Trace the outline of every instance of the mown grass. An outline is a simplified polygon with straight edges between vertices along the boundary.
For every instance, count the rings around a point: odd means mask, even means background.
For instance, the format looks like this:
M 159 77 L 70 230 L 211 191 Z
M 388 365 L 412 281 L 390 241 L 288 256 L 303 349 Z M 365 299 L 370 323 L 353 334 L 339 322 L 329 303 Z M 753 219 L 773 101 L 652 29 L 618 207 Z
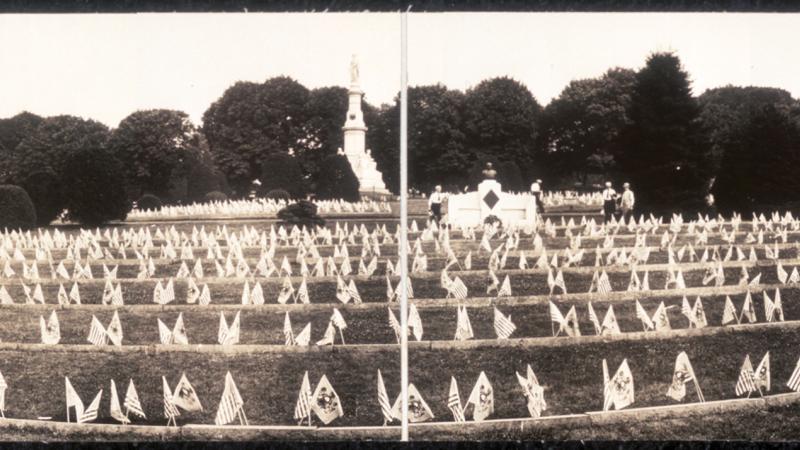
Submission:
M 160 376 L 165 375 L 173 387 L 184 370 L 207 410 L 182 417 L 178 423 L 212 423 L 222 391 L 224 373 L 230 370 L 245 400 L 245 410 L 252 424 L 293 424 L 292 413 L 303 371 L 309 370 L 313 384 L 325 372 L 341 398 L 346 415 L 335 425 L 379 425 L 382 421 L 375 388 L 376 369 L 381 368 L 391 400 L 398 394 L 399 356 L 396 351 L 334 352 L 292 353 L 249 353 L 235 354 L 192 352 L 122 353 L 44 351 L 36 352 L 3 351 L 0 355 L 0 367 L 9 385 L 6 395 L 7 416 L 19 418 L 50 416 L 55 420 L 65 419 L 63 377 L 67 376 L 87 404 L 100 387 L 106 389 L 100 411 L 100 421 L 108 421 L 108 379 L 115 378 L 121 391 L 130 377 L 134 377 L 148 420 L 138 423 L 163 424 Z M 709 336 L 629 342 L 602 342 L 564 347 L 535 346 L 526 348 L 507 347 L 441 351 L 412 349 L 410 353 L 410 381 L 416 385 L 439 420 L 452 420 L 446 405 L 450 375 L 458 379 L 462 400 L 466 399 L 479 373 L 485 371 L 495 390 L 495 418 L 514 418 L 527 416 L 524 397 L 514 375 L 530 363 L 545 391 L 549 415 L 576 413 L 601 410 L 602 404 L 602 359 L 607 358 L 612 372 L 626 357 L 633 373 L 636 392 L 635 406 L 653 406 L 676 403 L 664 395 L 671 380 L 676 355 L 682 350 L 688 353 L 707 400 L 734 398 L 734 388 L 741 363 L 747 352 L 757 361 L 768 349 L 771 353 L 773 393 L 786 392 L 785 384 L 799 355 L 796 351 L 800 330 L 771 329 L 754 332 L 746 330 Z M 697 401 L 691 388 L 686 401 Z

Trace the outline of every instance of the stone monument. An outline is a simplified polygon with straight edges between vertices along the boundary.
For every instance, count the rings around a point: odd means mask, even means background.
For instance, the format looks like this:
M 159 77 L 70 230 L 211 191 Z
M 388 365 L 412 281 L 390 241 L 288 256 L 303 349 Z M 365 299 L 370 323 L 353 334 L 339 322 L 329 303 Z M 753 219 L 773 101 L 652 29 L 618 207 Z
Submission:
M 343 127 L 344 135 L 344 153 L 360 183 L 359 190 L 361 194 L 368 194 L 390 195 L 384 184 L 381 172 L 377 170 L 375 161 L 366 149 L 365 139 L 367 128 L 364 121 L 361 106 L 363 92 L 360 87 L 360 77 L 357 56 L 353 55 L 350 67 L 350 84 L 348 92 L 349 101 L 346 121 Z
M 455 195 L 451 195 L 448 199 L 447 221 L 451 226 L 477 226 L 483 224 L 485 219 L 490 216 L 495 216 L 506 226 L 519 227 L 526 230 L 534 230 L 536 223 L 536 204 L 535 199 L 531 193 L 516 194 L 503 192 L 501 184 L 495 179 L 497 174 L 491 163 L 487 163 L 485 168 L 482 172 L 484 179 L 478 186 L 476 191 Z

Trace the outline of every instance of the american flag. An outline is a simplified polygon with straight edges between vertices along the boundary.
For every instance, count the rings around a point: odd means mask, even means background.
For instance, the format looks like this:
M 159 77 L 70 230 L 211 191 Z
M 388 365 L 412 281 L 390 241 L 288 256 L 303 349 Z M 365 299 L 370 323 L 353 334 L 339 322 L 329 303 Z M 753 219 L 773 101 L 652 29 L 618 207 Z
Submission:
M 735 308 L 729 296 L 726 296 L 722 319 L 721 324 L 724 325 L 728 324 L 728 323 L 736 321 L 738 324 L 738 320 Z
M 454 297 L 454 298 L 458 299 L 462 299 L 467 298 L 468 294 L 468 290 L 466 286 L 460 278 L 460 277 L 456 276 L 452 283 L 450 287 L 451 289 L 450 291 Z
M 98 319 L 93 314 L 90 328 L 90 332 L 87 340 L 94 345 L 98 346 L 107 345 L 108 336 L 105 329 Z
M 393 421 L 394 417 L 393 417 L 391 405 L 389 403 L 389 399 L 382 376 L 380 371 L 378 368 L 377 375 L 377 389 L 378 399 L 381 410 L 384 420 L 384 424 Z
M 128 412 L 131 412 L 143 418 L 146 418 L 144 411 L 139 400 L 138 394 L 136 390 L 132 379 L 130 379 L 125 398 L 123 403 Z
M 458 390 L 456 379 L 453 377 L 451 377 L 451 382 L 448 397 L 447 405 L 453 414 L 454 420 L 456 422 L 465 422 L 464 412 L 461 403 L 460 396 Z
M 235 417 L 239 414 L 243 404 L 243 400 L 237 388 L 230 372 L 226 372 L 225 385 L 218 409 L 215 419 L 215 425 L 219 426 L 227 424 L 233 421 Z
M 101 389 L 87 408 L 78 416 L 77 421 L 79 423 L 85 423 L 96 419 L 98 415 L 99 406 L 103 390 Z
M 796 366 L 789 379 L 787 385 L 790 389 L 796 392 L 800 391 L 800 359 L 798 359 Z
M 649 315 L 637 299 L 635 302 L 636 304 L 636 317 L 641 320 L 644 326 L 645 330 L 649 330 L 654 329 L 654 324 Z
M 755 377 L 750 359 L 748 353 L 740 370 L 740 372 L 735 389 L 736 396 L 740 396 L 746 393 L 751 393 L 757 391 L 754 377 Z
M 294 418 L 302 422 L 305 418 L 310 418 L 311 411 L 310 406 L 310 398 L 312 394 L 307 370 L 304 375 L 295 408 L 294 413 Z
M 504 315 L 495 307 L 494 310 L 494 326 L 498 339 L 508 339 L 511 334 L 516 330 L 516 327 L 510 319 L 510 315 L 507 317 Z
M 607 295 L 612 292 L 612 289 L 609 278 L 604 269 L 600 275 L 598 279 L 597 288 L 599 294 L 603 295 Z
M 401 336 L 402 330 L 399 322 L 391 309 L 387 307 L 389 316 L 389 324 L 396 336 L 398 344 L 401 342 Z
M 600 325 L 599 320 L 591 303 L 589 301 L 587 307 L 590 321 L 593 323 L 597 336 L 601 334 L 602 329 Z

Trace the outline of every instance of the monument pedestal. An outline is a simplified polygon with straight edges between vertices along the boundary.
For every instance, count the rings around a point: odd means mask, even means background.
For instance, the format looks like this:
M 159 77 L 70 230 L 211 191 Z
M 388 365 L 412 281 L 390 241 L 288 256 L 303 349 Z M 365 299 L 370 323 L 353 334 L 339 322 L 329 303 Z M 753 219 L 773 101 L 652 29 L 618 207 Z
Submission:
M 535 227 L 536 213 L 536 205 L 535 198 L 531 193 L 520 194 L 504 193 L 500 183 L 493 179 L 487 179 L 480 183 L 476 192 L 471 192 L 448 197 L 447 221 L 452 226 L 475 226 L 482 225 L 487 217 L 494 216 L 501 220 L 503 226 L 511 226 L 524 228 Z

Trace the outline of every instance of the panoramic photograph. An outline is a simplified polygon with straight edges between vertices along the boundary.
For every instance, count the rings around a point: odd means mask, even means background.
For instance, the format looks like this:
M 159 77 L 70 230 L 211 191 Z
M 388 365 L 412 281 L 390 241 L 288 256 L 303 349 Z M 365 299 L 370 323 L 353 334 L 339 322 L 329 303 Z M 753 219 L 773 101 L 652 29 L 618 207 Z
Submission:
M 0 87 L 0 441 L 282 441 L 729 440 L 783 441 L 800 439 L 800 193 L 800 28 L 795 14 L 711 13 L 430 13 L 410 11 L 377 13 L 0 14 L 1 60 Z

